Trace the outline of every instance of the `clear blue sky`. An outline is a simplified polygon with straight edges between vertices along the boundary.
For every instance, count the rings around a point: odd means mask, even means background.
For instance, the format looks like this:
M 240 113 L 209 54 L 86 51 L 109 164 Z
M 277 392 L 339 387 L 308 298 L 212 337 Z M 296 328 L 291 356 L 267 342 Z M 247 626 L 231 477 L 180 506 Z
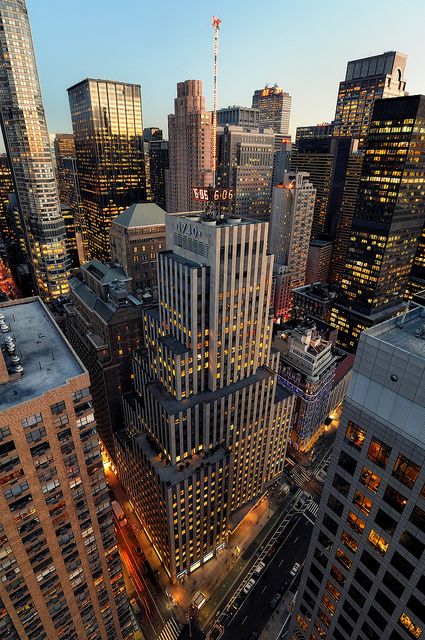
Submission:
M 187 79 L 202 79 L 209 109 L 212 104 L 212 29 L 210 25 L 213 12 L 221 19 L 218 100 L 219 107 L 235 104 L 250 106 L 253 90 L 276 81 L 292 95 L 291 132 L 298 126 L 333 119 L 338 83 L 343 79 L 347 60 L 396 49 L 408 54 L 407 87 L 410 93 L 425 93 L 425 1 L 411 0 L 404 3 L 394 0 L 267 0 L 217 0 L 213 3 L 196 0 L 27 0 L 49 131 L 72 131 L 66 88 L 88 76 L 140 83 L 142 88 L 144 126 L 166 127 L 167 115 L 172 112 L 177 82 Z

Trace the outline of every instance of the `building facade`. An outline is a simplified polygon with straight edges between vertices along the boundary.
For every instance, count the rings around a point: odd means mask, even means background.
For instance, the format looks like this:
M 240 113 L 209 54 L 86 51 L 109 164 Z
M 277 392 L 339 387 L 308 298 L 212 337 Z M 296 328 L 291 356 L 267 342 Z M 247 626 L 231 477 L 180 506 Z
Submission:
M 423 427 L 425 415 L 424 307 L 417 307 L 400 318 L 393 318 L 364 332 L 360 339 L 347 398 L 344 407 L 299 588 L 289 633 L 291 640 L 318 640 L 325 637 L 337 640 L 382 640 L 405 640 L 421 637 L 424 627 L 424 606 L 425 584 L 424 564 L 425 540 L 425 441 Z
M 121 266 L 125 274 L 132 279 L 131 286 L 133 294 L 140 299 L 145 295 L 157 298 L 157 256 L 159 251 L 165 250 L 165 211 L 154 203 L 134 204 L 113 220 L 110 232 L 111 258 L 113 262 Z
M 198 210 L 203 203 L 192 199 L 192 187 L 206 187 L 212 185 L 213 178 L 212 155 L 212 119 L 211 112 L 205 110 L 205 99 L 202 93 L 202 82 L 198 80 L 189 80 L 177 83 L 177 96 L 174 101 L 175 113 L 168 116 L 169 150 L 169 168 L 166 174 L 166 192 L 167 212 L 182 212 Z
M 129 639 L 133 636 L 129 609 L 117 546 L 107 485 L 105 481 L 91 397 L 89 375 L 58 329 L 48 311 L 38 297 L 0 304 L 1 323 L 10 329 L 1 334 L 0 369 L 0 478 L 2 489 L 0 493 L 1 520 L 0 527 L 0 549 L 2 560 L 0 567 L 0 626 L 2 638 L 25 640 L 36 638 L 72 640 Z
M 27 255 L 35 288 L 47 302 L 69 292 L 68 280 L 69 271 L 64 220 L 61 214 L 58 193 L 51 152 L 27 9 L 24 0 L 3 0 L 0 4 L 0 51 L 2 58 L 0 69 L 0 123 L 12 173 L 21 221 L 27 246 Z
M 339 331 L 338 335 L 341 346 L 351 351 L 355 350 L 360 331 L 402 311 L 408 282 L 425 217 L 423 205 L 425 194 L 424 178 L 425 172 L 425 140 L 422 133 L 425 122 L 425 96 L 411 96 L 376 101 L 367 138 L 357 201 L 352 223 L 344 275 L 341 284 L 341 295 L 331 314 L 331 322 Z
M 276 265 L 289 265 L 291 278 L 291 288 L 303 286 L 305 282 L 307 259 L 315 201 L 316 191 L 310 181 L 308 173 L 298 172 L 286 172 L 284 178 L 284 183 L 273 188 L 271 223 L 269 231 L 269 249 L 275 256 Z
M 260 498 L 267 484 L 282 473 L 292 407 L 292 396 L 277 383 L 278 355 L 271 350 L 270 300 L 273 259 L 267 252 L 267 224 L 226 217 L 214 220 L 206 215 L 166 216 L 166 251 L 158 255 L 159 308 L 145 312 L 145 345 L 134 358 L 135 392 L 125 399 L 126 431 L 117 435 L 116 444 L 120 479 L 156 551 L 173 581 L 192 571 L 212 557 L 226 542 L 230 516 L 237 518 L 241 507 Z
M 271 130 L 248 129 L 241 126 L 227 125 L 218 130 L 217 139 L 218 156 L 217 183 L 221 188 L 234 190 L 234 198 L 228 206 L 229 211 L 239 217 L 266 221 L 270 221 L 271 199 L 271 184 L 272 180 L 275 136 Z
M 328 283 L 328 281 L 333 249 L 333 244 L 331 241 L 321 240 L 312 240 L 309 246 L 306 270 L 305 284 L 310 284 L 316 282 Z
M 291 104 L 292 97 L 276 84 L 272 88 L 267 85 L 262 89 L 255 90 L 252 99 L 252 108 L 258 109 L 260 113 L 260 126 L 272 129 L 274 133 L 288 135 L 289 133 L 289 127 Z
M 148 144 L 149 165 L 150 177 L 150 184 L 152 199 L 153 202 L 166 211 L 166 177 L 169 166 L 169 145 L 168 141 L 156 138 L 154 138 L 146 144 Z
M 337 288 L 331 285 L 327 285 L 320 282 L 316 282 L 297 288 L 293 289 L 292 294 L 293 301 L 292 305 L 293 313 L 296 319 L 303 319 L 308 315 L 325 322 L 329 322 L 331 310 L 337 295 Z
M 146 199 L 142 117 L 141 89 L 139 85 L 89 78 L 69 88 L 68 92 L 77 159 L 77 167 L 81 198 L 81 213 L 83 238 L 87 259 L 95 258 L 101 261 L 110 259 L 109 234 L 112 219 L 134 203 L 141 202 Z
M 226 108 L 218 109 L 217 112 L 217 126 L 223 127 L 226 125 L 232 125 L 245 127 L 251 129 L 255 129 L 260 127 L 260 113 L 259 109 L 237 106 L 233 105 Z

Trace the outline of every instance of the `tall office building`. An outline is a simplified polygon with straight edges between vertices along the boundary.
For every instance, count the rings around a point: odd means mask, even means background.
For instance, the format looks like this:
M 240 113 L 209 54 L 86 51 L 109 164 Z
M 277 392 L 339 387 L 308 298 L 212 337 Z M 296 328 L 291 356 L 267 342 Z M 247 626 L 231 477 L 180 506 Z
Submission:
M 150 186 L 152 201 L 164 210 L 166 209 L 166 177 L 169 166 L 169 145 L 168 141 L 163 139 L 161 130 L 157 128 L 152 128 L 148 129 L 144 129 L 144 144 L 148 146 L 149 170 Z
M 13 236 L 13 230 L 8 219 L 9 196 L 14 190 L 12 175 L 9 165 L 8 159 L 6 154 L 1 154 L 0 157 L 0 238 L 5 242 Z
M 78 211 L 80 199 L 77 170 L 77 165 L 75 143 L 73 134 L 59 133 L 55 135 L 54 144 L 55 155 L 58 178 L 59 197 L 61 204 L 72 206 Z
M 1 0 L 0 5 L 0 51 L 2 60 L 0 66 L 0 120 L 5 145 L 12 171 L 21 223 L 25 233 L 34 284 L 44 299 L 49 300 L 68 293 L 68 261 L 66 246 L 64 221 L 61 213 L 40 87 L 27 10 L 24 0 Z
M 166 173 L 166 194 L 167 212 L 183 212 L 199 210 L 203 203 L 192 199 L 192 187 L 207 187 L 211 185 L 213 177 L 212 156 L 212 119 L 211 112 L 205 110 L 205 99 L 202 93 L 202 82 L 198 80 L 188 80 L 177 84 L 177 96 L 174 101 L 175 113 L 168 116 L 169 149 L 169 168 Z
M 218 130 L 217 141 L 217 154 L 218 158 L 217 175 L 217 184 L 222 188 L 234 190 L 234 198 L 228 206 L 229 210 L 237 216 L 264 221 L 270 221 L 271 199 L 271 187 L 273 168 L 275 136 L 271 129 L 260 130 L 254 128 L 250 129 L 233 125 L 227 125 Z
M 425 419 L 425 390 L 424 307 L 418 307 L 399 318 L 393 318 L 364 332 L 360 339 L 347 398 L 344 407 L 299 588 L 289 634 L 291 640 L 319 640 L 326 637 L 335 640 L 405 640 L 422 637 L 425 622 L 424 607 L 425 585 L 424 561 L 425 543 L 425 438 L 423 426 Z
M 297 127 L 296 132 L 295 142 L 295 146 L 298 146 L 301 140 L 309 140 L 313 139 L 314 140 L 319 139 L 324 140 L 327 138 L 332 137 L 333 131 L 333 123 L 324 122 L 316 125 Z
M 370 123 L 374 101 L 381 98 L 401 97 L 406 95 L 404 75 L 407 56 L 399 52 L 392 51 L 382 54 L 348 62 L 345 79 L 340 83 L 335 114 L 333 136 L 355 138 L 359 140 L 359 146 L 363 147 Z
M 89 375 L 62 335 L 48 311 L 38 297 L 0 304 L 2 332 L 0 355 L 0 492 L 1 521 L 0 526 L 0 627 L 1 637 L 16 640 L 44 639 L 55 640 L 107 640 L 113 639 L 130 640 L 133 636 L 128 604 L 114 530 L 111 507 L 104 475 L 91 399 Z
M 217 112 L 217 125 L 223 127 L 226 125 L 233 125 L 240 126 L 252 129 L 253 128 L 260 128 L 260 113 L 259 109 L 237 106 L 233 105 L 226 108 L 218 109 Z
M 299 172 L 286 172 L 284 183 L 273 188 L 273 192 L 271 222 L 269 232 L 269 251 L 275 255 L 275 265 L 288 265 L 290 272 L 290 288 L 300 287 L 305 284 L 306 269 L 316 192 L 307 173 Z
M 109 231 L 112 219 L 133 203 L 142 202 L 146 197 L 142 119 L 141 86 L 137 85 L 106 80 L 86 79 L 68 89 L 72 123 L 76 148 L 78 176 L 81 196 L 82 229 L 87 258 L 96 258 L 101 261 L 110 259 L 109 242 Z
M 422 134 L 422 128 L 425 123 L 425 96 L 411 96 L 376 101 L 367 138 L 358 196 L 352 226 L 344 274 L 341 285 L 341 295 L 331 314 L 331 322 L 339 331 L 338 337 L 340 345 L 351 351 L 355 349 L 361 331 L 401 311 L 418 242 L 424 225 L 425 213 L 423 206 L 425 195 L 425 141 Z
M 274 133 L 288 135 L 289 133 L 289 127 L 291 103 L 292 97 L 276 84 L 272 88 L 267 85 L 262 89 L 255 90 L 252 99 L 252 107 L 259 110 L 260 114 L 260 126 L 273 129 Z
M 305 284 L 311 284 L 317 282 L 327 283 L 328 281 L 330 267 L 331 263 L 333 244 L 331 241 L 321 240 L 311 240 L 309 247 L 306 268 Z
M 278 355 L 271 350 L 272 326 L 269 314 L 273 258 L 267 252 L 268 224 L 228 217 L 213 220 L 205 215 L 185 215 L 166 217 L 166 243 L 169 250 L 158 254 L 159 308 L 145 311 L 145 348 L 134 355 L 135 394 L 125 398 L 126 432 L 117 434 L 116 445 L 120 477 L 134 508 L 168 573 L 173 581 L 194 570 L 209 559 L 225 544 L 230 516 L 236 518 L 240 508 L 261 496 L 267 484 L 282 473 L 293 397 L 279 385 L 277 378 Z

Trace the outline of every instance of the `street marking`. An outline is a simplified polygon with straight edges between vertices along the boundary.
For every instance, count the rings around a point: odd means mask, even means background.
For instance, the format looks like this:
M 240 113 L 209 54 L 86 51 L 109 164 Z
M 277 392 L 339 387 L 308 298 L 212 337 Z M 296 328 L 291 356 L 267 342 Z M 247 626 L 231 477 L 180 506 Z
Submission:
M 283 564 L 284 560 L 283 558 L 279 563 L 278 566 L 279 567 Z
M 296 541 L 300 538 L 299 537 L 298 535 L 294 540 L 293 542 L 296 543 L 294 542 L 298 542 Z
M 314 525 L 315 523 L 315 521 L 310 518 L 305 511 L 303 514 L 306 519 L 312 524 Z
M 248 617 L 247 615 L 246 615 L 241 624 L 241 626 L 245 623 Z
M 266 583 L 265 585 L 261 591 L 261 593 L 265 593 L 264 592 L 266 589 L 268 585 Z

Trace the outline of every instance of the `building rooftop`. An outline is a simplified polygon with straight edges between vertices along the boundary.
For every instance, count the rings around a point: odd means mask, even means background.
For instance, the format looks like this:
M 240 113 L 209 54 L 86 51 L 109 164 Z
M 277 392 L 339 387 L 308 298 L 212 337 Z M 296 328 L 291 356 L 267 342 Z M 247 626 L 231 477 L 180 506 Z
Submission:
M 176 216 L 183 220 L 188 221 L 188 223 L 200 223 L 206 226 L 212 227 L 237 226 L 254 224 L 258 225 L 261 224 L 265 224 L 265 222 L 253 219 L 234 217 L 228 215 L 216 218 L 209 217 L 206 213 L 202 211 L 198 213 L 191 213 L 191 212 L 179 214 L 167 214 L 170 216 Z
M 294 293 L 306 296 L 312 298 L 316 299 L 323 302 L 328 302 L 335 299 L 337 293 L 331 289 L 333 288 L 319 282 L 315 283 L 309 284 L 298 288 L 292 289 Z
M 112 221 L 112 225 L 117 225 L 128 228 L 132 228 L 156 225 L 165 225 L 165 211 L 155 203 L 134 203 Z
M 129 281 L 131 278 L 125 274 L 122 268 L 117 266 L 110 266 L 101 262 L 97 259 L 93 259 L 82 266 L 82 270 L 86 271 L 102 284 L 109 284 L 115 281 Z
M 16 353 L 19 357 L 23 370 L 21 378 L 1 384 L 0 393 L 0 411 L 4 411 L 16 405 L 38 398 L 50 390 L 63 385 L 69 380 L 86 372 L 82 364 L 61 332 L 47 309 L 39 298 L 28 298 L 17 301 L 0 303 L 0 313 L 5 316 L 5 321 L 10 327 L 10 333 L 0 333 L 0 344 L 4 351 L 6 336 L 11 336 L 16 346 Z
M 366 333 L 375 337 L 382 341 L 392 345 L 397 348 L 420 357 L 424 359 L 424 368 L 425 366 L 425 307 L 419 306 L 404 314 L 389 320 L 367 330 Z

